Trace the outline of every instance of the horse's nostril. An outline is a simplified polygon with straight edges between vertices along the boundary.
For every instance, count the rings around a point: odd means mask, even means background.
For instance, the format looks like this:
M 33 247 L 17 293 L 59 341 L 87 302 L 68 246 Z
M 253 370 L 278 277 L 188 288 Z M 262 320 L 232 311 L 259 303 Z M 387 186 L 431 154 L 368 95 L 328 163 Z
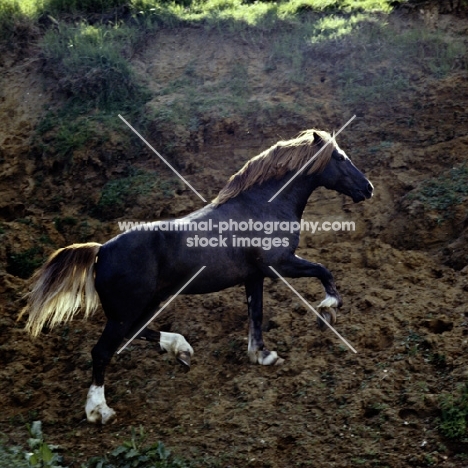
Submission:
M 373 189 L 373 185 L 370 183 L 368 183 L 367 189 L 369 193 L 372 193 L 374 188 Z

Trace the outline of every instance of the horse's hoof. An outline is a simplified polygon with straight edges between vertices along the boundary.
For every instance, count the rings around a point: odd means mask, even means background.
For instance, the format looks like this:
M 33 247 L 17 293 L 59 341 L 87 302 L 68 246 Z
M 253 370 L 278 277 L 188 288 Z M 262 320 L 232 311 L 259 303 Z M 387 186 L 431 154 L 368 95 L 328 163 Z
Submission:
M 284 363 L 284 359 L 280 358 L 276 352 L 274 351 L 268 351 L 266 350 L 262 352 L 263 356 L 262 357 L 262 362 L 259 362 L 263 365 L 280 365 Z
M 104 425 L 111 423 L 114 423 L 116 420 L 116 413 L 113 409 L 109 408 L 107 409 L 110 411 L 108 411 L 104 414 L 102 416 L 101 424 Z
M 278 355 L 276 362 L 275 361 L 274 365 L 277 366 L 284 364 L 285 361 L 282 357 L 281 359 Z
M 284 363 L 284 359 L 280 358 L 276 352 L 267 350 L 261 350 L 250 354 L 249 356 L 252 363 L 269 366 L 276 365 L 280 365 Z
M 328 308 L 321 308 L 319 313 L 321 317 L 317 317 L 317 322 L 319 327 L 322 331 L 328 328 L 325 322 L 326 322 L 331 325 L 335 325 L 337 318 L 337 314 L 335 309 L 330 307 Z
M 110 423 L 115 422 L 116 418 L 116 413 L 112 408 L 107 407 L 105 408 L 96 408 L 87 414 L 87 419 L 90 423 L 106 425 Z
M 182 351 L 177 354 L 177 358 L 178 362 L 185 366 L 189 371 L 191 364 L 191 356 L 189 352 L 187 351 Z
M 98 424 L 107 424 L 116 419 L 116 412 L 106 404 L 104 390 L 104 386 L 99 386 L 92 384 L 88 392 L 85 410 L 88 422 Z

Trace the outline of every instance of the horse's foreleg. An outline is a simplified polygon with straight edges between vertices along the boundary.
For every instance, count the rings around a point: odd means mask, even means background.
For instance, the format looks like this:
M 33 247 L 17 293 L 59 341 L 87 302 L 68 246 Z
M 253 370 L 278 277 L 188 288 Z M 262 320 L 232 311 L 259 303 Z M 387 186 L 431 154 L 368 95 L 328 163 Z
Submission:
M 88 422 L 106 424 L 115 418 L 116 414 L 114 410 L 108 407 L 105 397 L 104 384 L 105 370 L 117 348 L 122 342 L 126 334 L 128 327 L 115 321 L 109 320 L 100 338 L 92 351 L 93 367 L 93 379 L 92 384 L 88 392 L 85 410 Z
M 266 365 L 276 365 L 280 364 L 284 361 L 278 356 L 276 352 L 267 350 L 264 345 L 262 333 L 263 309 L 263 277 L 250 278 L 245 282 L 246 296 L 247 294 L 249 325 L 248 354 L 251 362 Z
M 325 328 L 324 320 L 333 324 L 336 322 L 336 313 L 335 308 L 341 307 L 342 303 L 341 297 L 337 290 L 333 276 L 329 270 L 319 263 L 313 263 L 301 258 L 297 256 L 293 256 L 283 263 L 277 266 L 277 270 L 282 276 L 294 278 L 301 277 L 316 277 L 321 281 L 326 293 L 326 297 L 318 306 L 320 313 L 323 318 L 317 320 L 318 324 L 321 329 Z
M 158 342 L 159 344 L 161 353 L 168 353 L 176 358 L 181 363 L 189 368 L 191 363 L 191 358 L 194 353 L 193 349 L 183 336 L 177 333 L 162 332 L 158 332 L 145 328 L 138 337 L 153 342 Z

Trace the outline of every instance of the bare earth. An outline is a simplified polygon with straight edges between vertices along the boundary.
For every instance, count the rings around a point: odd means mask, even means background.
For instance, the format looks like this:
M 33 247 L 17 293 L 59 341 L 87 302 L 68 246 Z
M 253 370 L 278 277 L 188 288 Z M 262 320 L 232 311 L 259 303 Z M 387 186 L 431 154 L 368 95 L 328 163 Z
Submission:
M 28 282 L 5 271 L 9 252 L 30 249 L 44 233 L 53 241 L 49 251 L 75 241 L 56 230 L 52 221 L 57 214 L 79 216 L 82 192 L 97 200 L 105 179 L 92 150 L 74 157 L 84 163 L 62 176 L 60 187 L 50 185 L 53 175 L 39 187 L 34 175 L 43 162 L 39 158 L 27 157 L 31 133 L 44 108 L 56 99 L 45 85 L 34 56 L 28 58 L 3 58 L 0 80 L 0 215 L 3 220 L 0 280 L 0 390 L 2 397 L 0 429 L 11 443 L 26 444 L 25 422 L 41 419 L 48 443 L 61 445 L 67 464 L 76 468 L 90 457 L 103 454 L 130 437 L 131 427 L 144 426 L 149 442 L 161 440 L 176 453 L 202 467 L 268 467 L 429 466 L 462 467 L 468 464 L 459 454 L 467 453 L 468 445 L 443 438 L 437 429 L 440 393 L 453 392 L 467 379 L 468 313 L 467 201 L 457 207 L 452 218 L 438 223 L 438 215 L 403 197 L 423 181 L 465 161 L 468 150 L 468 84 L 466 70 L 454 70 L 445 78 L 437 80 L 418 76 L 418 91 L 398 96 L 383 105 L 347 105 L 339 100 L 336 85 L 329 77 L 334 69 L 309 66 L 304 106 L 311 109 L 305 120 L 253 118 L 247 122 L 231 117 L 212 116 L 196 130 L 173 127 L 173 141 L 185 163 L 182 171 L 207 200 L 213 198 L 226 181 L 243 163 L 278 140 L 291 138 L 307 127 L 336 131 L 355 113 L 358 117 L 338 139 L 340 145 L 375 185 L 375 197 L 359 205 L 340 195 L 321 189 L 312 195 L 303 218 L 307 220 L 350 220 L 356 223 L 356 232 L 303 233 L 298 255 L 326 265 L 334 274 L 344 301 L 336 328 L 359 352 L 353 355 L 330 331 L 319 332 L 314 317 L 280 281 L 265 282 L 265 339 L 268 347 L 285 359 L 284 365 L 270 368 L 250 364 L 246 355 L 247 341 L 246 303 L 243 287 L 198 297 L 178 297 L 153 327 L 183 334 L 196 350 L 189 374 L 166 356 L 159 356 L 149 343 L 136 342 L 113 360 L 108 372 L 106 390 L 109 405 L 118 412 L 118 420 L 110 426 L 94 427 L 84 420 L 84 403 L 91 375 L 90 352 L 105 322 L 101 311 L 88 323 L 78 321 L 31 340 L 16 321 Z M 161 30 L 132 61 L 136 70 L 153 90 L 182 74 L 196 53 L 198 74 L 207 81 L 223 74 L 236 61 L 246 61 L 255 99 L 265 102 L 294 102 L 296 89 L 280 82 L 287 74 L 287 64 L 278 63 L 274 74 L 267 71 L 264 45 L 200 29 Z M 122 219 L 151 219 L 175 217 L 204 205 L 190 190 L 180 189 L 174 198 L 156 201 L 150 198 L 122 213 Z M 294 287 L 315 306 L 324 298 L 318 280 L 292 280 Z M 118 232 L 116 223 L 89 220 L 92 241 L 104 242 Z M 131 156 L 140 165 L 171 176 L 156 157 L 149 153 Z M 444 16 L 439 27 L 451 25 L 466 34 L 463 19 Z M 148 108 L 167 105 L 172 96 L 162 95 L 148 104 Z M 65 201 L 46 209 L 58 189 Z M 118 174 L 119 161 L 106 174 Z M 157 131 L 148 137 L 157 140 Z

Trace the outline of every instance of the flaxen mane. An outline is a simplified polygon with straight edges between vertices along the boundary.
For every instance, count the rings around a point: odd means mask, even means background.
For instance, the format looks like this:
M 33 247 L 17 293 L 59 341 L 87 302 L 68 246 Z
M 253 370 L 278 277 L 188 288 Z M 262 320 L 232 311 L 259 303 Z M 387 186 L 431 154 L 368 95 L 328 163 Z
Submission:
M 212 202 L 216 206 L 220 205 L 256 184 L 261 184 L 270 179 L 274 178 L 279 179 L 289 172 L 298 170 L 314 157 L 321 147 L 316 140 L 320 138 L 326 143 L 333 137 L 327 132 L 315 130 L 307 130 L 294 139 L 277 143 L 270 148 L 250 160 L 236 173 L 230 178 L 225 186 Z M 322 171 L 328 163 L 337 143 L 332 142 L 324 149 L 310 165 L 307 174 L 311 174 Z

